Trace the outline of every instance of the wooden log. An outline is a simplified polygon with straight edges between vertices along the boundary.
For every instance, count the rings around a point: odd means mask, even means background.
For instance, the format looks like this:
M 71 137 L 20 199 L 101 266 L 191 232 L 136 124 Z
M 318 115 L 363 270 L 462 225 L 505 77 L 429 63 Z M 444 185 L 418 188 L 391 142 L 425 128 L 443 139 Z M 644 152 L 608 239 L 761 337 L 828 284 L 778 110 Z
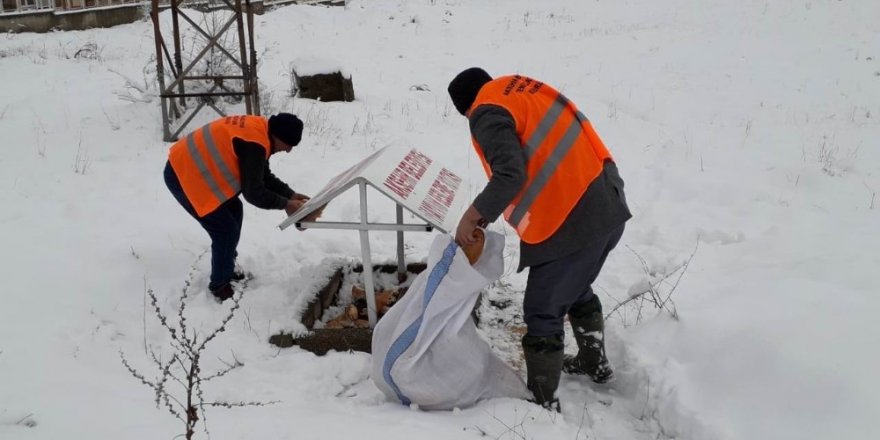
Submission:
M 271 336 L 269 342 L 277 346 L 285 348 L 296 345 L 303 349 L 321 356 L 332 350 L 341 352 L 352 351 L 371 353 L 372 330 L 368 328 L 345 328 L 341 329 L 316 329 L 305 335 L 294 338 L 291 334 L 282 334 Z

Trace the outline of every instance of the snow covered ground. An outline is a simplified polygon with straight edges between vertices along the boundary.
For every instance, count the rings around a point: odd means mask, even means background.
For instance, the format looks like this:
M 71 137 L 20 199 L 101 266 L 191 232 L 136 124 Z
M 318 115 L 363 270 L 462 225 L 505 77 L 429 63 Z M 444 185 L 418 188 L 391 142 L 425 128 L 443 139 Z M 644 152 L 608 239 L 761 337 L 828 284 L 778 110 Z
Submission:
M 246 206 L 240 261 L 256 275 L 236 317 L 206 357 L 207 369 L 221 368 L 234 357 L 246 366 L 205 386 L 206 397 L 236 401 L 280 401 L 271 406 L 207 411 L 212 438 L 557 439 L 871 439 L 880 409 L 880 334 L 875 325 L 880 304 L 880 199 L 880 3 L 873 0 L 821 1 L 627 0 L 622 2 L 498 0 L 353 0 L 345 8 L 287 6 L 256 17 L 260 73 L 270 112 L 293 111 L 307 121 L 304 141 L 292 153 L 272 158 L 273 171 L 297 190 L 313 195 L 332 177 L 376 149 L 397 141 L 418 147 L 469 180 L 474 195 L 486 180 L 469 144 L 466 121 L 455 112 L 445 92 L 448 81 L 463 68 L 479 65 L 495 75 L 520 72 L 553 84 L 581 106 L 618 161 L 634 217 L 596 285 L 607 309 L 670 274 L 656 289 L 672 296 L 679 320 L 644 303 L 630 302 L 608 321 L 609 354 L 620 375 L 615 385 L 602 388 L 573 377 L 563 377 L 561 417 L 520 400 L 493 400 L 453 412 L 421 412 L 386 401 L 370 380 L 369 355 L 340 353 L 319 357 L 294 347 L 281 350 L 265 342 L 272 333 L 302 330 L 295 316 L 327 261 L 355 260 L 360 252 L 356 232 L 277 230 L 284 214 Z M 154 90 L 152 24 L 141 22 L 109 29 L 43 34 L 10 34 L 0 38 L 0 249 L 0 439 L 173 438 L 182 428 L 120 364 L 120 350 L 135 367 L 154 375 L 143 345 L 167 346 L 167 338 L 145 306 L 145 288 L 154 290 L 164 308 L 173 311 L 191 271 L 190 323 L 208 331 L 227 311 L 206 296 L 208 238 L 169 195 L 160 176 L 169 145 L 162 141 L 158 102 L 131 102 L 118 96 L 130 93 L 149 101 Z M 286 97 L 293 61 L 336 64 L 354 77 L 356 102 L 322 103 Z M 508 239 L 508 272 L 489 297 L 513 300 L 512 309 L 484 313 L 513 323 L 526 276 L 514 273 L 518 247 Z M 517 348 L 504 326 L 482 329 L 501 355 L 516 363 Z M 375 260 L 394 259 L 394 235 L 371 234 Z M 432 236 L 409 233 L 407 254 L 410 260 L 423 260 Z M 325 218 L 357 219 L 354 197 L 329 205 Z M 126 78 L 149 90 L 143 95 L 126 86 Z M 87 44 L 94 44 L 90 57 L 73 56 Z M 393 219 L 393 209 L 373 213 L 380 220 Z M 498 222 L 491 229 L 512 233 Z

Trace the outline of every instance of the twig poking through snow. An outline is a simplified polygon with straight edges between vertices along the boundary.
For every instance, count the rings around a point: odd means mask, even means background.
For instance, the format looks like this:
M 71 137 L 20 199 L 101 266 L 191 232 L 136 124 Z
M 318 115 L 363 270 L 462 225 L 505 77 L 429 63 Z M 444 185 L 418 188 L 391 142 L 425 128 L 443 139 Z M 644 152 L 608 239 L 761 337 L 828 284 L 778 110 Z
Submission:
M 700 240 L 698 236 L 697 243 L 693 251 L 685 262 L 667 273 L 659 274 L 655 271 L 651 269 L 646 260 L 637 252 L 629 246 L 626 247 L 638 258 L 647 277 L 645 284 L 642 288 L 633 293 L 626 299 L 613 307 L 605 316 L 606 320 L 620 309 L 630 303 L 636 300 L 641 300 L 638 311 L 636 323 L 640 321 L 642 314 L 642 306 L 646 298 L 649 303 L 653 304 L 656 309 L 668 311 L 674 320 L 678 320 L 680 317 L 672 300 L 672 296 L 688 268 L 698 249 Z M 665 294 L 660 288 L 662 284 L 678 272 L 676 280 Z M 652 282 L 652 278 L 659 278 Z

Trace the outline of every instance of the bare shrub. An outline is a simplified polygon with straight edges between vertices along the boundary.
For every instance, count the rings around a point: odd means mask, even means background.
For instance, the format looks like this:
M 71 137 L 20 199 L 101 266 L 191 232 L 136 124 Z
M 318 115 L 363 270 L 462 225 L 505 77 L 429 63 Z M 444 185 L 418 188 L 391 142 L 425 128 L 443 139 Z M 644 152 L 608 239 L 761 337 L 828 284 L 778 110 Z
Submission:
M 184 424 L 184 437 L 189 440 L 193 438 L 198 422 L 202 422 L 205 433 L 209 435 L 207 427 L 206 407 L 220 407 L 229 408 L 251 406 L 264 406 L 278 402 L 242 401 L 234 402 L 205 400 L 202 386 L 211 381 L 220 378 L 245 365 L 232 355 L 232 361 L 221 361 L 225 366 L 213 373 L 203 370 L 203 357 L 207 345 L 216 339 L 219 334 L 225 331 L 227 325 L 240 307 L 241 292 L 232 298 L 232 307 L 216 328 L 206 334 L 201 334 L 197 329 L 188 327 L 185 310 L 195 266 L 194 264 L 189 277 L 183 288 L 175 324 L 160 308 L 157 297 L 151 289 L 145 286 L 154 314 L 162 328 L 166 330 L 170 338 L 169 345 L 170 356 L 163 358 L 161 349 L 157 352 L 156 347 L 147 346 L 148 357 L 159 374 L 156 378 L 148 378 L 131 364 L 121 349 L 119 353 L 122 363 L 130 374 L 153 391 L 157 409 L 164 406 L 170 414 Z
M 78 144 L 78 145 L 73 167 L 76 174 L 86 175 L 87 171 L 91 164 L 91 159 L 89 155 L 89 151 L 87 146 L 83 148 L 81 133 Z
M 0 49 L 0 59 L 10 57 L 24 56 L 29 53 L 29 48 L 22 46 L 17 46 L 19 47 L 14 47 L 6 49 Z
M 124 89 L 112 92 L 121 100 L 134 103 L 138 102 L 149 103 L 153 102 L 158 96 L 158 92 L 155 80 L 155 70 L 154 61 L 149 61 L 142 70 L 143 77 L 143 81 L 137 81 L 113 69 L 107 69 L 112 73 L 116 74 L 124 80 Z
M 626 246 L 638 259 L 646 276 L 643 283 L 630 290 L 629 295 L 626 299 L 616 304 L 605 316 L 606 320 L 616 313 L 622 318 L 624 326 L 628 326 L 628 307 L 636 315 L 635 324 L 639 323 L 644 315 L 644 309 L 646 305 L 654 308 L 658 313 L 666 311 L 675 320 L 679 321 L 680 317 L 673 301 L 672 296 L 687 270 L 699 247 L 699 238 L 693 251 L 685 261 L 671 270 L 659 270 L 652 268 L 644 258 L 631 247 Z
M 260 82 L 258 89 L 259 91 L 259 95 L 260 111 L 262 115 L 271 115 L 277 113 L 279 109 L 279 104 L 275 92 L 270 89 Z
M 850 164 L 855 161 L 858 155 L 858 148 L 849 149 L 841 152 L 840 146 L 836 143 L 834 136 L 823 135 L 817 149 L 817 160 L 823 172 L 831 177 L 841 176 L 850 171 Z
M 36 151 L 39 157 L 44 158 L 46 157 L 47 149 L 47 142 L 46 138 L 48 134 L 45 126 L 40 118 L 36 117 L 33 123 L 36 145 L 35 144 Z
M 93 42 L 88 42 L 76 51 L 73 56 L 74 59 L 85 59 L 99 61 L 103 60 L 101 55 L 102 49 L 98 47 L 97 43 Z
M 108 122 L 109 127 L 114 131 L 118 131 L 121 127 L 121 125 L 118 117 L 112 117 L 102 105 L 102 111 L 106 118 Z

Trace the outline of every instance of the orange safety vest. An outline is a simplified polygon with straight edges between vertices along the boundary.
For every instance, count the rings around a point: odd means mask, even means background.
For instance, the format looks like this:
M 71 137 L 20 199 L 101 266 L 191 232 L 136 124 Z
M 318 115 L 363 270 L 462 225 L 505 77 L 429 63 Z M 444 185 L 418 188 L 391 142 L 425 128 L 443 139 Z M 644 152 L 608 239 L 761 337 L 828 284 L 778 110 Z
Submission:
M 259 144 L 265 149 L 266 159 L 270 154 L 270 143 L 267 118 L 258 116 L 230 116 L 219 119 L 200 128 L 172 145 L 169 152 L 169 161 L 181 184 L 182 189 L 199 217 L 203 217 L 216 209 L 223 203 L 236 196 L 241 191 L 241 177 L 238 159 L 232 144 L 234 138 Z
M 573 103 L 552 87 L 529 77 L 517 75 L 497 78 L 481 88 L 468 114 L 480 105 L 491 104 L 505 108 L 514 118 L 516 132 L 526 159 L 527 182 L 504 212 L 504 217 L 516 230 L 522 241 L 531 244 L 540 243 L 556 232 L 592 182 L 602 171 L 605 160 L 612 159 L 610 154 L 588 120 Z M 492 172 L 476 139 L 472 138 L 473 144 L 488 176 L 491 177 Z

